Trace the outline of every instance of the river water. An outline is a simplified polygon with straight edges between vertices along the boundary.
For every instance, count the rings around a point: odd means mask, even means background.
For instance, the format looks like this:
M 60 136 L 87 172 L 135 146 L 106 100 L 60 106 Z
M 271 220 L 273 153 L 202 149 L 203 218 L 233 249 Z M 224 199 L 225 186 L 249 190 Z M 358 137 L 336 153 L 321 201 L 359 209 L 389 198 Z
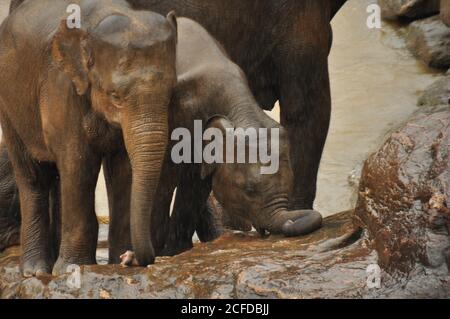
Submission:
M 367 156 L 378 148 L 388 132 L 409 117 L 416 109 L 417 96 L 435 79 L 436 75 L 411 56 L 405 47 L 404 42 L 398 34 L 399 30 L 383 22 L 382 29 L 369 29 L 366 24 L 367 16 L 366 9 L 369 4 L 376 3 L 376 0 L 350 0 L 333 21 L 334 43 L 330 58 L 330 68 L 333 108 L 331 126 L 319 173 L 317 199 L 314 207 L 327 216 L 353 207 L 355 202 L 355 187 L 349 184 L 349 175 L 359 176 L 358 170 Z M 108 210 L 104 182 L 102 177 L 96 192 L 98 215 L 107 215 Z M 10 0 L 0 0 L 0 21 L 7 13 Z M 277 107 L 270 113 L 275 119 L 279 119 L 279 111 Z

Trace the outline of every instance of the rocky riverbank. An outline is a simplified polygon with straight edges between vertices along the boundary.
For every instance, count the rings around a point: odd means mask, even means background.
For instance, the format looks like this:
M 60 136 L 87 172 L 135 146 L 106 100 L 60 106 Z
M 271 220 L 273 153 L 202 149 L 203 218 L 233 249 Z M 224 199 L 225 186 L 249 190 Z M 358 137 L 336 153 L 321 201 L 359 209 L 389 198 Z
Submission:
M 406 37 L 407 46 L 412 53 L 430 67 L 447 70 L 450 66 L 450 27 L 450 6 L 449 1 L 441 0 L 379 0 L 378 2 L 381 8 L 382 17 L 387 20 L 398 20 L 408 24 L 407 28 Z
M 378 0 L 379 5 L 380 5 L 383 18 L 387 20 L 410 19 L 415 19 L 424 17 L 439 13 L 440 7 L 440 0 Z
M 22 279 L 18 269 L 20 248 L 9 248 L 0 259 L 0 297 L 5 298 L 211 298 L 365 298 L 404 297 L 443 298 L 449 296 L 449 276 L 444 273 L 440 273 L 417 266 L 408 276 L 396 277 L 381 271 L 381 288 L 367 286 L 367 268 L 378 263 L 377 253 L 364 231 L 354 227 L 352 212 L 345 212 L 326 219 L 323 228 L 314 234 L 303 238 L 288 239 L 273 237 L 261 240 L 255 233 L 227 233 L 213 243 L 199 244 L 190 251 L 172 258 L 159 258 L 156 264 L 148 268 L 122 268 L 118 266 L 86 266 L 81 268 L 80 287 L 73 286 L 74 280 L 70 276 L 34 278 Z

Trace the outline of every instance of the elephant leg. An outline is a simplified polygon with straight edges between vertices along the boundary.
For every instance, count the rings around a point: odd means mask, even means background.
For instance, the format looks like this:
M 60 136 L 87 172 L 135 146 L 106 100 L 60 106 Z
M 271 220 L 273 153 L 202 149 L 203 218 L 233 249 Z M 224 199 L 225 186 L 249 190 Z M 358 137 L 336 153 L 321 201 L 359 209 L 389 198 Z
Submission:
M 92 264 L 96 264 L 96 250 L 98 235 L 98 223 L 95 211 L 95 190 L 101 163 L 101 158 L 88 150 L 75 151 L 65 152 L 58 160 L 58 168 L 60 176 L 61 194 L 61 242 L 58 260 L 53 269 L 53 274 L 56 275 L 62 274 L 67 272 L 67 267 L 74 264 L 79 265 Z
M 317 174 L 329 128 L 331 112 L 331 99 L 328 66 L 328 51 L 330 39 L 324 36 L 323 43 L 313 43 L 305 49 L 295 49 L 295 45 L 288 50 L 280 50 L 277 60 L 280 81 L 279 85 L 281 116 L 281 123 L 286 129 L 289 137 L 291 153 L 291 161 L 294 177 L 294 186 L 289 205 L 291 210 L 306 209 L 312 209 L 316 193 Z
M 0 251 L 1 251 L 10 246 L 17 245 L 20 243 L 20 216 L 19 195 L 12 166 L 8 156 L 6 145 L 2 144 L 0 147 Z
M 211 191 L 211 178 L 202 181 L 196 166 L 192 165 L 183 170 L 178 186 L 173 210 L 171 215 L 169 231 L 165 251 L 165 255 L 172 256 L 193 248 L 192 238 L 195 232 L 198 221 L 205 209 L 207 199 Z
M 61 194 L 60 190 L 59 175 L 57 177 L 50 187 L 49 201 L 50 209 L 50 240 L 51 254 L 53 262 L 57 260 L 59 252 L 61 241 Z
M 9 125 L 8 121 L 5 118 L 2 122 L 2 127 L 9 155 L 14 171 L 15 178 L 18 186 L 21 212 L 21 242 L 22 246 L 21 267 L 22 272 L 25 277 L 46 274 L 51 271 L 52 262 L 50 253 L 49 208 L 49 186 L 51 182 L 51 174 L 52 170 L 50 166 L 45 164 L 41 164 L 31 158 L 19 137 Z
M 11 0 L 10 5 L 9 12 L 10 14 L 21 4 L 26 0 Z
M 47 184 L 41 180 L 30 181 L 28 178 L 18 177 L 25 171 L 18 169 L 17 179 L 19 185 L 20 202 L 22 223 L 21 230 L 22 256 L 21 267 L 25 277 L 50 273 L 52 265 L 54 261 L 52 254 L 51 248 L 49 212 L 49 190 Z M 38 168 L 35 171 L 38 175 L 47 174 L 42 171 L 36 172 Z
M 130 162 L 126 152 L 121 152 L 105 157 L 103 161 L 103 169 L 108 196 L 108 200 L 110 213 L 108 240 L 109 248 L 109 264 L 120 264 L 120 255 L 127 251 L 132 249 L 130 227 L 130 204 L 131 192 L 132 172 Z

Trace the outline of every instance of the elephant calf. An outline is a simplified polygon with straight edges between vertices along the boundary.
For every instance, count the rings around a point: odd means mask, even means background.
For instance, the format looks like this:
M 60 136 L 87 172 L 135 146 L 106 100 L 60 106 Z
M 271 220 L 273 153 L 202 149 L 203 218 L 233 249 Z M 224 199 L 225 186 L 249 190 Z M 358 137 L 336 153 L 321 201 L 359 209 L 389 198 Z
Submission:
M 19 191 L 22 223 L 21 240 L 23 251 L 21 265 L 24 276 L 31 276 L 50 272 L 52 265 L 50 244 L 49 195 L 52 185 L 59 183 L 61 203 L 61 241 L 58 259 L 53 267 L 53 273 L 58 274 L 65 272 L 69 264 L 95 264 L 98 227 L 94 206 L 94 194 L 102 157 L 115 152 L 126 152 L 131 162 L 132 178 L 130 206 L 132 244 L 140 265 L 151 264 L 155 259 L 149 227 L 151 212 L 168 139 L 168 107 L 176 79 L 175 63 L 176 53 L 176 21 L 172 13 L 166 18 L 156 13 L 132 10 L 126 1 L 76 0 L 41 0 L 24 2 L 7 17 L 0 29 L 0 118 L 6 144 Z M 81 28 L 70 27 L 66 20 L 68 6 L 74 4 L 81 8 Z
M 217 41 L 199 24 L 187 18 L 178 18 L 177 66 L 178 80 L 172 101 L 169 116 L 170 129 L 186 128 L 193 134 L 195 120 L 202 120 L 205 128 L 215 128 L 225 136 L 226 128 L 258 128 L 278 129 L 280 133 L 279 142 L 279 169 L 273 174 L 263 175 L 260 170 L 264 165 L 259 161 L 255 163 L 229 163 L 195 164 L 192 157 L 191 163 L 174 164 L 171 158 L 171 150 L 176 142 L 171 142 L 167 152 L 153 209 L 151 226 L 154 246 L 158 254 L 171 255 L 181 252 L 192 247 L 192 237 L 196 229 L 202 241 L 211 239 L 212 216 L 204 209 L 209 195 L 212 189 L 217 199 L 227 211 L 248 220 L 263 234 L 267 231 L 271 233 L 292 236 L 302 235 L 313 231 L 321 226 L 322 218 L 319 213 L 311 210 L 288 211 L 288 198 L 293 186 L 293 176 L 290 164 L 288 138 L 282 127 L 267 115 L 258 105 L 249 88 L 244 74 L 238 66 L 232 62 Z M 110 262 L 115 263 L 119 261 L 119 256 L 131 248 L 129 219 L 123 213 L 127 208 L 131 170 L 124 165 L 116 156 L 105 159 L 105 173 L 110 201 L 111 214 L 109 239 L 110 247 Z M 170 205 L 176 187 L 176 197 L 173 212 L 169 219 Z M 247 141 L 246 149 L 252 146 Z M 271 145 L 271 134 L 267 143 Z

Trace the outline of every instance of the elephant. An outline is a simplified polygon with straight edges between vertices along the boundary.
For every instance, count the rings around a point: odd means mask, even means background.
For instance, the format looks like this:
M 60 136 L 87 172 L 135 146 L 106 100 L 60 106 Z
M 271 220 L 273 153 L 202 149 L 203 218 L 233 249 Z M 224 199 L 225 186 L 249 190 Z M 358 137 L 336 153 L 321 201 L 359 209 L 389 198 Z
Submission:
M 3 142 L 0 146 L 0 251 L 1 251 L 10 246 L 19 244 L 20 234 L 20 210 L 18 196 L 18 191 L 13 174 L 6 147 Z
M 178 80 L 174 92 L 169 114 L 169 124 L 172 135 L 166 155 L 156 195 L 158 199 L 154 204 L 151 224 L 154 246 L 158 255 L 173 255 L 191 248 L 193 235 L 196 230 L 201 240 L 208 241 L 216 237 L 213 216 L 205 213 L 206 202 L 212 190 L 219 203 L 231 213 L 251 222 L 256 229 L 263 235 L 267 233 L 295 236 L 309 233 L 319 228 L 322 222 L 321 214 L 312 210 L 288 210 L 288 195 L 293 186 L 293 175 L 290 163 L 289 142 L 284 128 L 265 113 L 259 106 L 251 92 L 244 74 L 240 68 L 232 62 L 218 42 L 198 23 L 186 18 L 178 18 L 177 69 Z M 204 159 L 202 163 L 194 161 L 195 147 L 193 147 L 189 160 L 182 163 L 175 159 L 177 141 L 175 131 L 180 128 L 187 129 L 191 136 L 195 135 L 195 120 L 204 122 L 203 129 L 214 128 L 224 137 L 227 133 L 226 128 L 267 128 L 279 131 L 279 150 L 272 149 L 279 157 L 279 169 L 270 174 L 262 174 L 261 169 L 264 165 L 260 160 L 253 162 L 248 161 L 240 162 L 234 161 L 222 163 L 208 162 Z M 110 263 L 117 263 L 121 254 L 130 249 L 129 230 L 126 215 L 129 192 L 123 185 L 129 185 L 131 177 L 131 168 L 116 164 L 115 155 L 105 158 L 104 169 L 110 203 L 110 231 L 109 235 Z M 175 188 L 176 194 L 173 211 L 170 216 L 170 206 Z M 277 137 L 268 136 L 269 144 Z M 248 140 L 246 146 L 247 152 L 252 145 Z M 231 142 L 237 148 L 238 138 Z M 243 133 L 236 132 L 236 136 L 243 137 Z M 206 147 L 211 142 L 204 142 Z M 228 143 L 222 147 L 226 150 Z
M 292 184 L 292 171 L 288 160 L 283 161 L 280 170 L 274 175 L 261 175 L 253 168 L 258 165 L 243 165 L 223 164 L 215 168 L 211 174 L 204 179 L 201 178 L 202 165 L 175 165 L 170 159 L 170 153 L 168 150 L 156 196 L 160 201 L 155 203 L 152 216 L 154 228 L 152 233 L 157 255 L 172 255 L 183 251 L 192 247 L 192 234 L 196 229 L 201 241 L 208 241 L 218 236 L 214 218 L 205 208 L 205 199 L 213 187 L 216 194 L 232 212 L 248 211 L 253 215 L 251 219 L 258 219 L 257 210 L 252 206 L 264 203 L 265 198 L 276 198 L 275 190 L 279 193 L 279 201 L 275 203 L 274 210 L 287 209 L 287 195 Z M 245 78 L 238 66 L 232 63 L 218 43 L 199 25 L 187 19 L 180 19 L 181 31 L 178 38 L 178 63 L 179 79 L 171 105 L 169 116 L 172 130 L 180 126 L 191 127 L 194 119 L 214 119 L 224 123 L 241 122 L 257 126 L 282 128 L 259 108 L 250 91 Z M 110 252 L 110 263 L 118 263 L 120 255 L 131 247 L 129 218 L 122 212 L 129 211 L 130 183 L 132 175 L 126 152 L 124 150 L 107 155 L 104 160 L 104 170 L 111 213 L 109 242 Z M 302 217 L 297 224 L 301 229 L 294 234 L 299 235 L 315 230 L 320 227 L 322 219 L 319 213 L 312 211 L 284 213 L 283 218 L 291 218 L 296 214 Z M 232 191 L 221 181 L 227 176 L 243 175 L 248 180 L 256 181 L 254 186 L 258 191 L 251 190 L 252 195 L 243 198 L 235 197 L 233 193 L 247 194 L 248 190 L 237 187 Z M 228 97 L 217 101 L 214 94 L 223 88 L 230 92 L 238 92 L 240 97 L 248 102 L 242 106 L 233 121 L 227 117 L 236 106 L 233 100 Z M 174 211 L 169 219 L 170 202 L 176 186 L 177 192 Z M 190 87 L 193 85 L 205 87 L 205 92 L 200 92 Z M 285 159 L 288 141 L 284 138 L 282 143 Z M 197 48 L 203 53 L 193 52 L 189 48 Z M 242 220 L 248 221 L 249 215 L 244 213 Z M 202 69 L 202 72 L 191 75 L 195 69 Z M 263 227 L 257 227 L 262 234 L 266 231 Z M 191 96 L 195 96 L 193 104 Z M 263 212 L 263 216 L 271 213 Z M 266 185 L 267 191 L 262 191 Z M 192 64 L 193 59 L 197 64 Z
M 450 27 L 450 1 L 448 0 L 441 0 L 441 17 L 443 22 L 449 27 Z
M 281 124 L 286 128 L 291 147 L 291 161 L 294 174 L 294 185 L 290 200 L 290 209 L 312 209 L 315 198 L 317 174 L 329 127 L 331 112 L 331 98 L 328 65 L 328 57 L 332 43 L 332 31 L 330 22 L 347 0 L 245 0 L 189 0 L 127 0 L 134 8 L 149 10 L 165 14 L 172 10 L 176 11 L 179 16 L 190 18 L 204 26 L 224 47 L 233 61 L 237 63 L 246 74 L 252 91 L 260 106 L 267 110 L 272 109 L 276 101 L 280 101 Z M 16 8 L 23 0 L 13 0 Z
M 130 188 L 130 220 L 132 246 L 140 265 L 153 264 L 155 257 L 150 231 L 151 214 L 168 140 L 168 108 L 176 80 L 176 40 L 177 28 L 175 15 L 170 13 L 165 17 L 153 12 L 135 10 L 124 0 L 43 0 L 24 2 L 7 17 L 0 28 L 0 120 L 4 138 L 19 192 L 21 214 L 22 274 L 27 277 L 52 272 L 56 275 L 66 272 L 68 264 L 94 264 L 98 232 L 98 224 L 95 213 L 94 193 L 102 159 L 110 153 L 126 152 L 132 169 L 132 182 Z M 49 213 L 50 193 L 55 184 L 60 191 L 61 240 L 57 261 L 52 264 Z M 68 14 L 69 6 L 80 9 L 81 25 L 71 25 Z

